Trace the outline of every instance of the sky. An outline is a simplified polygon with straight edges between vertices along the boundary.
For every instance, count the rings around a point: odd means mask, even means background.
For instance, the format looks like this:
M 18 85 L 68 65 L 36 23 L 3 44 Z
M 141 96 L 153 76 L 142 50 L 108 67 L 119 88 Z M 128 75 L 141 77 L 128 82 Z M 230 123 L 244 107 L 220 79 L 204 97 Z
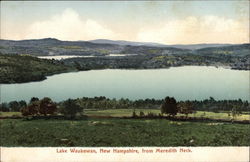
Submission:
M 30 1 L 1 1 L 1 22 L 0 29 L 1 39 L 21 40 L 26 39 L 55 38 L 61 40 L 67 40 L 71 41 L 80 40 L 108 39 L 147 42 L 154 42 L 168 44 L 186 44 L 209 43 L 249 43 L 249 0 L 228 1 L 224 0 L 216 1 L 212 1 L 91 1 L 36 1 L 38 2 Z

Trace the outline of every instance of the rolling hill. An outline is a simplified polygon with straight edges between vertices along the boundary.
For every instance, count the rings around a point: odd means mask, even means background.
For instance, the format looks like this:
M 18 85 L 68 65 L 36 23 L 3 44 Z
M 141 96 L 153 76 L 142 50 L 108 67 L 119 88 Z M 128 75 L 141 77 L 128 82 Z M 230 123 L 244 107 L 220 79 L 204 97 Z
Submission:
M 57 39 L 51 38 L 47 38 L 43 39 L 21 40 L 20 41 L 8 40 L 0 40 L 0 54 L 27 54 L 37 56 L 63 55 L 87 55 L 104 56 L 110 54 L 133 54 L 148 55 L 153 54 L 164 55 L 171 54 L 169 55 L 184 54 L 198 54 L 196 53 L 208 54 L 212 51 L 212 53 L 216 53 L 215 51 L 219 49 L 220 50 L 219 54 L 224 52 L 222 50 L 234 49 L 234 45 L 238 47 L 238 50 L 233 50 L 234 54 L 238 52 L 240 53 L 246 53 L 250 50 L 248 44 L 239 45 L 221 44 L 206 44 L 184 45 L 167 45 L 155 43 L 134 42 L 124 41 L 117 41 L 101 39 L 89 41 L 61 41 Z

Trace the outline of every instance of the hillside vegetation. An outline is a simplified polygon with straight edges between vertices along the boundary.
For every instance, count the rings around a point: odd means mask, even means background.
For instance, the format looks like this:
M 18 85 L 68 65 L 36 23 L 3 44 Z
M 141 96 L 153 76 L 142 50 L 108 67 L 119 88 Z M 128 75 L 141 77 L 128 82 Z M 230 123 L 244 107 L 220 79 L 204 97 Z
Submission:
M 40 59 L 35 57 L 22 55 L 1 55 L 0 53 L 0 83 L 19 83 L 33 81 L 37 81 L 46 79 L 46 76 L 64 72 L 74 71 L 76 70 L 75 68 L 71 66 L 67 66 L 60 62 L 59 61 L 51 60 Z

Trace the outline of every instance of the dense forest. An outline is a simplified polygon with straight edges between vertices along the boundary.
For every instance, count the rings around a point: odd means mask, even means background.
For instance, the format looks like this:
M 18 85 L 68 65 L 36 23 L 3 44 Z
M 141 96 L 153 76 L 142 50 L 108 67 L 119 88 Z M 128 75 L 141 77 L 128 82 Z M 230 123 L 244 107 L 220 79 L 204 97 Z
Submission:
M 113 69 L 148 69 L 165 68 L 181 66 L 189 65 L 202 66 L 214 66 L 218 67 L 221 66 L 225 66 L 240 70 L 249 70 L 250 68 L 249 64 L 250 60 L 250 56 L 242 57 L 227 55 L 222 54 L 218 55 L 205 55 L 205 56 L 193 54 L 169 55 L 161 55 L 156 54 L 152 55 L 136 55 L 128 56 L 114 57 L 102 56 L 98 57 L 80 58 L 73 58 L 62 60 L 66 65 L 75 66 L 80 70 L 93 69 L 108 69 L 106 68 Z
M 113 109 L 160 109 L 161 106 L 164 102 L 164 100 L 151 99 L 147 99 L 131 100 L 122 98 L 120 99 L 110 99 L 103 96 L 91 98 L 86 97 L 74 99 L 70 99 L 70 101 L 84 110 L 85 109 L 94 109 L 98 110 Z M 196 100 L 192 101 L 186 100 L 188 101 L 177 101 L 177 105 L 181 106 L 187 104 L 192 105 L 192 110 L 195 111 L 209 111 L 213 112 L 226 111 L 231 111 L 232 109 L 236 109 L 243 112 L 248 111 L 250 111 L 250 105 L 248 101 L 242 101 L 241 99 L 235 100 L 215 100 L 214 98 L 210 97 L 211 98 L 199 101 Z M 8 103 L 5 102 L 0 104 L 0 111 L 8 112 L 9 111 L 20 111 L 21 108 L 25 107 L 35 101 L 39 101 L 39 99 L 35 97 L 33 97 L 28 104 L 25 100 L 19 101 L 12 101 Z M 53 102 L 54 103 L 59 107 L 64 107 L 64 105 L 68 100 L 64 101 L 62 101 L 57 103 Z
M 46 79 L 46 76 L 65 72 L 75 71 L 77 70 L 75 67 L 69 66 L 64 65 L 63 62 L 58 61 L 54 60 L 50 60 L 40 59 L 35 57 L 23 55 L 22 56 L 18 55 L 6 55 L 0 54 L 0 83 L 20 83 L 32 81 L 37 81 Z

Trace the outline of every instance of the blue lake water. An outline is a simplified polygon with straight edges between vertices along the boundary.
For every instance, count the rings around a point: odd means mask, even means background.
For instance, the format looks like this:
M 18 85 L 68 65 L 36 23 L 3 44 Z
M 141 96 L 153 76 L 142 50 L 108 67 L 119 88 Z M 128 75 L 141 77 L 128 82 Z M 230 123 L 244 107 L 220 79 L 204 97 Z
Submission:
M 141 99 L 150 98 L 161 99 L 167 96 L 173 96 L 178 100 L 200 100 L 212 97 L 216 99 L 235 99 L 250 100 L 249 93 L 249 71 L 243 71 L 212 67 L 200 66 L 185 66 L 181 67 L 174 67 L 167 69 L 139 70 L 122 70 L 116 69 L 96 70 L 68 73 L 54 75 L 43 81 L 18 84 L 1 84 L 1 102 L 8 102 L 14 100 L 24 100 L 29 101 L 32 96 L 42 98 L 46 96 L 51 98 L 56 101 L 61 101 L 70 98 L 75 98 L 101 96 L 105 96 L 111 98 L 118 98 Z

